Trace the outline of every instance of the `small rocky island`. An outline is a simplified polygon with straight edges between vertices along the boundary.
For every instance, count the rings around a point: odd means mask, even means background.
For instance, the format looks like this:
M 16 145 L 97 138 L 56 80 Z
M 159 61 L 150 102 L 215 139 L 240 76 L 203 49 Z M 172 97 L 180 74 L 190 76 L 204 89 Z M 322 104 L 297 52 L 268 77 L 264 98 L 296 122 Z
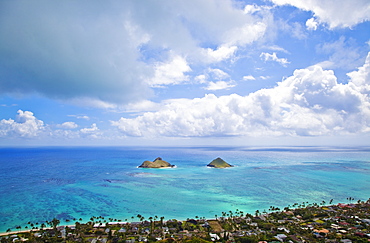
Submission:
M 218 158 L 213 160 L 212 162 L 207 165 L 207 167 L 220 168 L 224 168 L 233 167 L 233 166 L 229 164 L 222 159 L 218 157 Z
M 161 159 L 163 158 L 157 157 L 153 162 L 149 161 L 145 161 L 137 168 L 172 168 L 176 166 L 171 164 L 163 160 Z

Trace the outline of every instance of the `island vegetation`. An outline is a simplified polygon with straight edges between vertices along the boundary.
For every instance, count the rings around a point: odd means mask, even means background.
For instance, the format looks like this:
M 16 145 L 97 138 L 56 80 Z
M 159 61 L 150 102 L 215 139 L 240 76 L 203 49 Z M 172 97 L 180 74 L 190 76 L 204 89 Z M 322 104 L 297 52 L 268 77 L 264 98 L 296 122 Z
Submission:
M 224 168 L 233 167 L 233 166 L 229 164 L 222 159 L 218 157 L 218 158 L 213 160 L 212 162 L 207 165 L 208 167 L 219 168 Z
M 137 167 L 142 168 L 171 168 L 176 166 L 171 164 L 161 159 L 163 158 L 159 157 L 152 162 L 153 161 L 145 161 L 139 166 Z
M 353 202 L 354 198 L 349 197 L 347 203 L 332 204 L 332 199 L 328 204 L 324 201 L 319 204 L 306 202 L 293 204 L 282 209 L 278 207 L 271 206 L 268 210 L 261 211 L 257 210 L 253 215 L 239 210 L 223 212 L 219 215 L 215 215 L 213 220 L 197 216 L 182 221 L 174 219 L 165 221 L 163 217 L 154 216 L 146 218 L 140 214 L 131 217 L 132 222 L 123 221 L 111 218 L 106 219 L 102 216 L 96 217 L 91 217 L 89 222 L 80 224 L 81 219 L 76 221 L 74 225 L 66 226 L 59 226 L 60 220 L 56 219 L 40 224 L 34 224 L 29 222 L 27 227 L 33 225 L 32 229 L 26 229 L 17 228 L 19 232 L 11 232 L 11 229 L 0 235 L 0 242 L 19 242 L 23 241 L 32 242 L 88 242 L 95 243 L 102 242 L 106 243 L 157 242 L 248 242 L 254 243 L 279 242 L 338 242 L 342 243 L 359 242 L 369 242 L 370 236 L 370 200 Z

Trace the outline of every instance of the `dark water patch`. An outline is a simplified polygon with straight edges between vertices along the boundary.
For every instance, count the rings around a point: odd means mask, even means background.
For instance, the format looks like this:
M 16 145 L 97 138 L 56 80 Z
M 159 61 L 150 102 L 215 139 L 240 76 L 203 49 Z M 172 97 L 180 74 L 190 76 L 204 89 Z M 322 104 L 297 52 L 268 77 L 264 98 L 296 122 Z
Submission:
M 48 179 L 43 179 L 42 182 L 46 183 L 50 183 L 58 185 L 62 185 L 71 184 L 75 183 L 75 180 L 68 179 L 54 178 L 46 178 Z

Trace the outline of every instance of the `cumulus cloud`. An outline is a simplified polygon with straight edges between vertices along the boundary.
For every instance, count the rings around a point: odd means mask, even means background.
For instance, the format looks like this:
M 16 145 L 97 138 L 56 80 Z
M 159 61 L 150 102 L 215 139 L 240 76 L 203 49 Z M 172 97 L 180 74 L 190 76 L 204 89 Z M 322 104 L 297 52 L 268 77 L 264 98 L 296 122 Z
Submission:
M 250 14 L 258 13 L 261 12 L 265 12 L 273 8 L 271 6 L 267 6 L 265 5 L 259 6 L 255 4 L 251 4 L 253 5 L 246 5 L 244 8 L 244 12 Z
M 97 138 L 101 137 L 102 133 L 98 127 L 97 127 L 96 123 L 94 123 L 88 128 L 84 128 L 80 129 L 80 135 L 84 137 Z
M 307 38 L 307 34 L 306 34 L 304 26 L 299 22 L 293 22 L 291 23 L 287 21 L 283 20 L 278 20 L 277 22 L 278 28 L 284 32 L 288 35 L 290 35 L 295 38 L 300 40 L 305 39 Z
M 360 92 L 366 94 L 370 94 L 370 52 L 369 52 L 366 59 L 365 63 L 363 66 L 359 67 L 357 71 L 354 71 L 347 74 L 349 76 L 351 80 L 351 84 L 353 84 L 355 89 Z
M 36 118 L 32 112 L 19 110 L 15 120 L 11 119 L 5 120 L 3 118 L 0 122 L 0 137 L 7 137 L 12 138 L 21 137 L 28 138 L 37 137 L 41 132 L 45 130 L 44 122 Z
M 255 80 L 255 77 L 251 75 L 246 75 L 248 76 L 243 76 L 243 80 L 246 81 Z
M 73 117 L 79 119 L 83 119 L 88 120 L 91 118 L 89 116 L 85 115 L 68 115 L 68 117 Z
M 211 90 L 213 91 L 218 90 L 222 90 L 231 88 L 236 86 L 233 81 L 225 82 L 227 81 L 222 81 L 212 82 L 213 81 L 209 82 L 207 87 L 204 88 L 207 90 Z
M 179 84 L 188 80 L 188 78 L 184 73 L 191 71 L 191 69 L 188 64 L 186 60 L 183 57 L 179 56 L 175 56 L 167 63 L 160 63 L 155 66 L 155 73 L 154 78 L 152 78 L 149 82 L 149 84 L 153 87 L 160 87 L 164 85 L 168 85 Z
M 317 64 L 327 69 L 340 68 L 347 70 L 352 70 L 360 65 L 363 61 L 360 55 L 360 51 L 356 45 L 354 45 L 353 40 L 347 39 L 342 35 L 337 41 L 324 43 L 317 46 L 316 48 L 318 52 L 328 54 L 330 55 L 328 60 L 322 62 Z
M 80 129 L 81 133 L 87 134 L 96 133 L 94 132 L 99 131 L 99 129 L 96 124 L 97 123 L 93 123 L 90 128 L 86 128 Z
M 306 26 L 308 30 L 316 30 L 318 26 L 319 23 L 313 18 L 311 18 L 306 21 Z
M 125 102 L 148 94 L 148 89 L 143 79 L 138 73 L 149 73 L 145 64 L 137 61 L 139 54 L 136 47 L 141 43 L 133 36 L 132 30 L 127 30 L 128 26 L 122 16 L 128 18 L 123 6 L 115 6 L 115 4 L 108 4 L 103 6 L 98 2 L 86 4 L 82 2 L 70 1 L 61 2 L 47 1 L 22 1 L 1 2 L 0 41 L 0 88 L 1 92 L 22 94 L 27 93 L 38 93 L 48 97 L 60 99 L 83 98 L 95 99 L 110 102 Z
M 37 139 L 68 139 L 87 138 L 91 138 L 95 139 L 104 137 L 104 133 L 97 126 L 95 122 L 89 127 L 79 129 L 75 129 L 79 127 L 75 122 L 66 122 L 52 126 L 44 123 L 44 121 L 40 120 L 30 111 L 26 111 L 18 110 L 15 120 L 11 119 L 4 119 L 0 120 L 0 138 L 7 139 L 16 139 L 20 138 Z
M 205 73 L 194 78 L 196 79 L 194 80 L 202 84 L 206 84 L 206 88 L 205 86 L 204 89 L 209 90 L 214 90 L 212 91 L 218 90 L 222 90 L 229 89 L 236 86 L 236 85 L 235 81 L 230 79 L 230 75 L 223 71 L 223 70 L 215 68 L 214 69 L 210 68 L 208 68 Z
M 208 48 L 202 49 L 202 53 L 204 56 L 206 61 L 209 63 L 219 62 L 232 57 L 237 50 L 238 49 L 237 46 L 233 46 L 221 45 L 215 50 L 211 49 L 213 48 Z
M 278 136 L 282 135 L 301 136 L 333 135 L 355 133 L 366 133 L 370 131 L 370 105 L 369 94 L 370 53 L 364 65 L 357 70 L 348 74 L 350 78 L 348 84 L 339 84 L 333 70 L 325 70 L 319 66 L 314 66 L 304 69 L 295 70 L 293 75 L 278 83 L 276 87 L 257 91 L 246 96 L 242 96 L 235 94 L 220 97 L 210 94 L 202 98 L 174 100 L 163 104 L 162 108 L 155 112 L 148 112 L 134 118 L 122 118 L 117 121 L 112 121 L 112 126 L 116 127 L 127 136 L 166 136 L 170 137 L 213 136 L 254 136 L 269 135 Z
M 57 126 L 58 128 L 67 129 L 74 129 L 78 127 L 78 125 L 76 123 L 72 122 L 63 122 L 65 123 L 59 124 Z
M 315 25 L 317 23 L 323 23 L 327 24 L 330 29 L 337 28 L 342 28 L 351 27 L 356 25 L 362 22 L 370 20 L 370 5 L 369 1 L 365 0 L 317 0 L 307 1 L 285 0 L 269 0 L 278 5 L 291 5 L 306 11 L 313 11 L 315 19 L 313 19 L 306 24 L 310 29 L 316 28 Z
M 234 56 L 239 47 L 243 47 L 263 37 L 267 24 L 263 16 L 257 16 L 246 12 L 231 1 L 203 1 L 191 2 L 184 0 L 174 2 L 169 0 L 157 2 L 144 2 L 132 0 L 124 1 L 108 1 L 103 4 L 99 2 L 71 1 L 35 1 L 1 1 L 0 30 L 0 92 L 11 94 L 38 94 L 58 100 L 67 100 L 84 105 L 110 108 L 111 104 L 122 105 L 150 97 L 152 93 L 151 87 L 178 84 L 187 80 L 186 72 L 192 71 L 191 63 L 211 63 L 223 61 Z
M 285 58 L 278 58 L 276 53 L 274 51 L 272 54 L 268 53 L 262 52 L 260 56 L 260 58 L 266 62 L 267 61 L 273 61 L 277 62 L 283 66 L 286 67 L 290 62 Z

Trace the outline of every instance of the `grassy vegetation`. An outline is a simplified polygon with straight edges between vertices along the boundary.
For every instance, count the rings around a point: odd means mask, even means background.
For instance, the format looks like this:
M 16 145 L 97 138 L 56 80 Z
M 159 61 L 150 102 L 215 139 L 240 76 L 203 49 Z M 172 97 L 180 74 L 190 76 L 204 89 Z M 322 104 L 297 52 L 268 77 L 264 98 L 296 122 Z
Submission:
M 172 167 L 174 166 L 169 163 L 165 161 L 158 157 L 158 158 L 153 161 L 154 162 L 149 161 L 145 161 L 138 167 L 143 168 L 161 168 Z
M 217 158 L 207 165 L 208 167 L 223 168 L 231 167 L 233 166 L 229 164 L 222 159 L 221 158 Z

